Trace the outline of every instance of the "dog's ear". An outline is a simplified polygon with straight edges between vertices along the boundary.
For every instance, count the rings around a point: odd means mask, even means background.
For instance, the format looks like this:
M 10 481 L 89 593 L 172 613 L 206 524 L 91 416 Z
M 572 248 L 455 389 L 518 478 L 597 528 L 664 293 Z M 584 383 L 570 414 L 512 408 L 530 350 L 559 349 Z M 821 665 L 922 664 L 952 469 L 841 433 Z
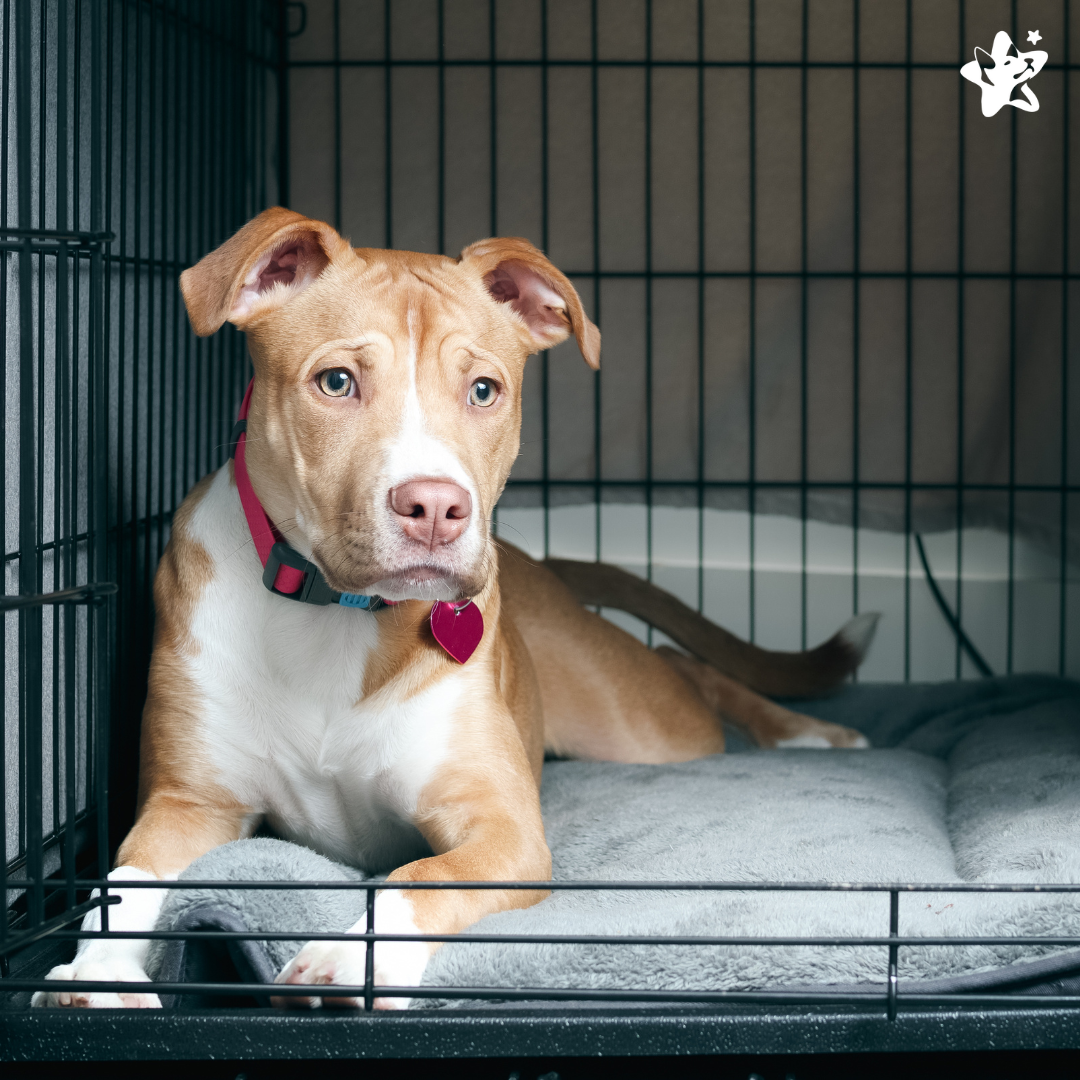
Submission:
M 572 330 L 584 360 L 593 369 L 599 369 L 600 331 L 586 316 L 578 294 L 570 282 L 532 243 L 520 238 L 492 238 L 472 244 L 463 251 L 460 261 L 475 267 L 491 297 L 497 302 L 508 304 L 521 319 L 535 351 L 547 349 L 565 340 Z
M 282 306 L 314 281 L 333 260 L 352 250 L 331 226 L 280 207 L 274 207 L 260 214 L 219 247 L 180 275 L 180 285 L 191 323 L 197 335 L 206 336 L 216 332 L 226 320 L 243 327 L 253 315 Z
M 981 69 L 992 69 L 996 67 L 996 63 L 992 56 L 976 45 L 974 51 L 976 59 Z

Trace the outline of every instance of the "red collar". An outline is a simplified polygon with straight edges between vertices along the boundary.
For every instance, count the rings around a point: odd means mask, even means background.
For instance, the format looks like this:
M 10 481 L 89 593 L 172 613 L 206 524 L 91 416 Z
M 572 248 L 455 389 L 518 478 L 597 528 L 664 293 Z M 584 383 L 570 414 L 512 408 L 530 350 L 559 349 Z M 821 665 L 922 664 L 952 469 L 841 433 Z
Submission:
M 230 441 L 230 455 L 234 461 L 234 476 L 243 509 L 256 551 L 264 568 L 263 583 L 271 592 L 288 599 L 321 606 L 332 604 L 372 611 L 397 603 L 374 596 L 338 592 L 331 588 L 316 565 L 305 558 L 286 542 L 267 515 L 251 484 L 245 461 L 246 426 L 254 379 L 247 388 Z M 471 599 L 460 603 L 438 601 L 431 606 L 430 623 L 435 638 L 447 653 L 462 664 L 469 659 L 483 636 L 483 617 Z

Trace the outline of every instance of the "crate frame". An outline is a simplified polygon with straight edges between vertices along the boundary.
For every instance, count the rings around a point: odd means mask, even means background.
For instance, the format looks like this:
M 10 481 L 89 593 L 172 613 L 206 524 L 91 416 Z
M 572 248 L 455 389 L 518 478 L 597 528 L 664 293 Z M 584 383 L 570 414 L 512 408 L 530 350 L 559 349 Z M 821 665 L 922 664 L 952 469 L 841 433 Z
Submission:
M 2 602 L 18 621 L 19 831 L 16 859 L 0 861 L 0 893 L 13 898 L 0 929 L 0 986 L 5 998 L 46 985 L 34 975 L 59 944 L 90 935 L 68 928 L 96 905 L 108 935 L 109 861 L 133 802 L 132 753 L 149 652 L 150 582 L 175 508 L 192 482 L 220 458 L 247 375 L 243 338 L 229 329 L 211 343 L 193 341 L 173 288 L 179 271 L 270 201 L 289 202 L 289 115 L 290 37 L 303 31 L 307 8 L 287 0 L 248 0 L 217 11 L 209 0 L 2 0 L 4 88 L 0 158 L 0 310 L 17 292 L 17 326 L 3 329 L 18 346 L 18 429 L 38 436 L 21 440 L 18 481 L 17 591 Z M 0 1060 L 51 1060 L 373 1057 L 822 1053 L 864 1051 L 1080 1048 L 1080 998 L 899 993 L 897 951 L 939 940 L 899 937 L 898 896 L 905 891 L 1080 892 L 1080 886 L 700 882 L 436 883 L 377 887 L 450 888 L 861 890 L 890 895 L 890 933 L 878 938 L 796 939 L 804 944 L 884 946 L 889 956 L 881 994 L 748 993 L 379 988 L 379 995 L 549 1000 L 550 1005 L 377 1015 L 370 959 L 360 1013 L 298 1015 L 259 1009 L 166 1015 L 0 1010 Z M 1061 667 L 1064 662 L 1065 505 L 1078 484 L 1032 485 L 1017 482 L 1013 460 L 1005 495 L 1045 489 L 1062 500 Z M 840 485 L 854 494 L 883 485 L 854 479 L 837 485 L 809 480 L 805 467 L 806 380 L 804 376 L 802 505 L 805 621 L 806 502 L 813 490 Z M 341 215 L 341 71 L 352 63 L 335 57 L 336 214 Z M 245 96 L 242 124 L 197 127 L 238 90 Z M 543 499 L 561 485 L 590 487 L 599 505 L 610 478 L 568 481 L 551 477 L 545 443 Z M 56 385 L 52 484 L 45 466 L 46 380 Z M 197 78 L 208 85 L 197 106 L 170 127 L 164 122 Z M 45 676 L 46 640 L 53 658 L 52 743 L 38 687 Z M 594 115 L 598 72 L 610 63 L 596 54 L 597 0 L 591 0 L 592 58 L 575 63 L 591 70 Z M 373 916 L 375 884 L 260 883 L 251 888 L 362 888 Z M 53 830 L 45 829 L 45 744 L 53 749 Z M 661 62 L 650 55 L 639 66 L 697 69 L 700 96 L 708 60 Z M 647 476 L 626 483 L 652 493 L 669 483 L 653 475 L 650 431 Z M 698 270 L 678 273 L 702 292 L 711 276 L 700 247 Z M 959 617 L 937 593 L 957 636 L 956 674 L 966 645 Z M 699 944 L 778 944 L 789 939 L 707 937 Z M 470 63 L 496 70 L 516 63 L 495 57 L 495 4 L 491 6 L 492 57 Z M 582 936 L 573 941 L 618 944 L 691 940 Z M 6 832 L 6 763 L 0 760 L 0 836 Z M 596 282 L 619 273 L 602 269 L 599 260 L 573 274 Z M 219 187 L 196 192 L 199 179 L 224 161 Z M 412 62 L 392 59 L 388 30 L 386 58 L 362 62 L 386 70 Z M 152 984 L 145 989 L 195 993 L 215 986 Z M 1019 937 L 948 939 L 951 944 L 1036 941 Z M 752 475 L 731 485 L 753 493 L 771 486 Z M 222 883 L 135 883 L 124 887 L 185 888 Z M 802 271 L 803 311 L 809 282 L 804 215 Z M 702 463 L 696 483 L 700 508 L 710 485 Z M 1067 271 L 1067 249 L 1060 279 L 1063 295 L 1080 275 Z M 549 368 L 542 359 L 543 414 L 548 415 Z M 1018 280 L 1014 248 L 1008 279 L 1012 307 Z M 214 68 L 214 56 L 231 60 L 232 82 Z M 648 289 L 666 274 L 651 267 L 640 276 Z M 441 55 L 427 64 L 444 73 L 457 62 Z M 155 361 L 142 368 L 135 358 L 142 341 Z M 956 481 L 957 506 L 974 485 Z M 158 228 L 155 216 L 170 207 L 174 217 Z M 1068 302 L 1063 303 L 1062 341 L 1068 339 Z M 910 477 L 905 499 L 926 487 Z M 750 265 L 750 286 L 769 275 Z M 79 687 L 87 694 L 84 713 L 73 701 Z M 1041 944 L 1080 945 L 1080 938 L 1061 938 Z M 1062 363 L 1063 426 L 1068 368 Z M 48 137 L 65 150 L 48 157 Z M 653 383 L 650 334 L 646 380 Z M 56 613 L 50 639 L 44 611 Z M 1015 333 L 1009 370 L 1016 378 Z M 1065 81 L 1077 67 L 1065 56 Z M 365 940 L 398 940 L 374 931 Z M 467 932 L 454 940 L 490 940 Z M 56 667 L 61 643 L 68 666 Z M 909 428 L 911 345 L 908 339 Z

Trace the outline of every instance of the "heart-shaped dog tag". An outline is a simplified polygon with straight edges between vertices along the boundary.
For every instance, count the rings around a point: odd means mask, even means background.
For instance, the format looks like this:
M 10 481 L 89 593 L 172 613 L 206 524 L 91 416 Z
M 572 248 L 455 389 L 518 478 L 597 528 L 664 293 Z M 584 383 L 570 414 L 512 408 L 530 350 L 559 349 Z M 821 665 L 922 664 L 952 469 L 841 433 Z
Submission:
M 448 602 L 437 602 L 431 607 L 430 624 L 434 637 L 446 652 L 463 665 L 471 656 L 481 641 L 484 630 L 483 617 L 476 605 L 470 600 L 458 605 Z

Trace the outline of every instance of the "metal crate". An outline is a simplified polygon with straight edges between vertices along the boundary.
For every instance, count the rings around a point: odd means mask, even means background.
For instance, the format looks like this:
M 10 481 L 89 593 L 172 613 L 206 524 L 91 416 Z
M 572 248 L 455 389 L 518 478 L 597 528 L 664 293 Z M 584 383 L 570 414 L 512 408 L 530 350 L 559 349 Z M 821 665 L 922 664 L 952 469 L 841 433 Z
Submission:
M 1080 672 L 1077 449 L 1067 436 L 1075 408 L 1078 215 L 1071 214 L 1074 5 L 915 0 L 237 0 L 1 0 L 0 315 L 6 352 L 0 392 L 7 442 L 0 474 L 5 520 L 4 742 L 0 748 L 0 884 L 9 916 L 0 926 L 1 990 L 26 991 L 68 944 L 133 815 L 139 721 L 152 636 L 151 581 L 174 511 L 194 481 L 221 463 L 248 372 L 243 338 L 230 327 L 204 341 L 189 332 L 177 275 L 264 207 L 279 202 L 332 222 L 356 243 L 455 252 L 484 234 L 528 234 L 570 274 L 605 334 L 605 371 L 592 375 L 558 349 L 529 363 L 522 455 L 497 514 L 500 534 L 541 554 L 605 558 L 648 576 L 731 628 L 773 647 L 805 646 L 852 611 L 882 606 L 890 615 L 870 678 L 972 677 L 993 670 Z M 0 1010 L 0 1056 L 11 1058 L 652 1055 L 1075 1047 L 1080 1039 L 1074 998 L 933 1000 L 896 994 L 897 896 L 913 884 L 875 884 L 891 897 L 890 971 L 880 998 L 805 995 L 528 993 L 537 1006 L 353 1016 L 228 1012 L 151 1016 Z M 1052 58 L 1039 82 L 1043 112 L 986 119 L 956 69 L 999 28 L 1019 34 L 1038 21 Z M 658 634 L 618 613 L 605 613 L 651 643 Z M 977 383 L 989 371 L 1002 395 L 987 405 Z M 986 457 L 988 424 L 1005 452 Z M 852 888 L 777 882 L 768 888 Z M 927 423 L 947 432 L 928 444 Z

